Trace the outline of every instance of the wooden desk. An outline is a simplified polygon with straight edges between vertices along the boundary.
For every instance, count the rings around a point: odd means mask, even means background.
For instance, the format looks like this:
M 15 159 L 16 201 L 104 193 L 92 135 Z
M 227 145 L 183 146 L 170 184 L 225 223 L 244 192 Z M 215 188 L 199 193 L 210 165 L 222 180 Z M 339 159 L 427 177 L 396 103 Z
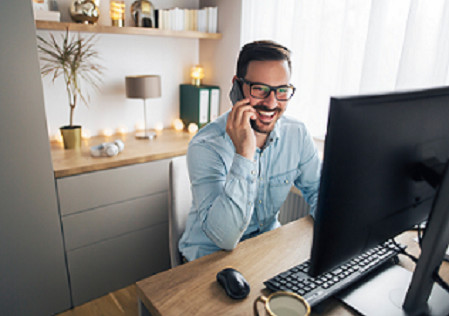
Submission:
M 230 252 L 220 251 L 137 282 L 137 292 L 143 308 L 143 315 L 148 314 L 145 308 L 153 315 L 253 315 L 253 302 L 260 294 L 267 294 L 263 281 L 309 258 L 312 241 L 313 221 L 309 216 L 283 226 L 280 228 L 240 243 L 236 249 Z M 216 273 L 222 269 L 229 266 L 234 267 L 242 273 L 250 284 L 251 292 L 246 299 L 239 301 L 231 300 L 216 281 Z M 322 305 L 320 314 L 331 315 L 358 315 L 334 299 L 330 299 Z M 413 239 L 415 234 L 408 232 L 398 237 L 398 241 L 411 246 L 411 251 L 416 253 L 417 249 Z M 411 270 L 414 266 L 409 259 L 401 256 L 400 264 Z M 449 276 L 449 266 L 445 263 L 441 271 L 444 276 Z

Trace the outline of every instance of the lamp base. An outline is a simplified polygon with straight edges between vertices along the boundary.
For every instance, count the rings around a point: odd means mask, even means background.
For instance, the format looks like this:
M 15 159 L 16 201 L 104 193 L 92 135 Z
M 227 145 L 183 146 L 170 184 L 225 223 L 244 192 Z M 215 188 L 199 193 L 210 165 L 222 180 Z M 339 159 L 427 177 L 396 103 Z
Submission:
M 145 131 L 147 132 L 140 132 L 135 134 L 135 137 L 138 139 L 149 139 L 151 140 L 155 138 L 156 137 L 156 133 L 155 132 L 151 132 Z

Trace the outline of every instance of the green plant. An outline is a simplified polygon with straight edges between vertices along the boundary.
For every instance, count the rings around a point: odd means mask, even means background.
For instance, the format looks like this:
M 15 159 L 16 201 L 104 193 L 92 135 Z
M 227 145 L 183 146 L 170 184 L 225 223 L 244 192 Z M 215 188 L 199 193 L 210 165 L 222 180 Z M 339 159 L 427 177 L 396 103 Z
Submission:
M 77 37 L 70 36 L 68 28 L 62 38 L 62 43 L 58 45 L 58 42 L 50 32 L 50 41 L 38 35 L 38 50 L 42 53 L 40 58 L 43 63 L 41 67 L 41 73 L 44 77 L 51 74 L 53 83 L 59 76 L 63 75 L 67 91 L 70 110 L 70 117 L 69 126 L 73 127 L 73 115 L 79 98 L 88 106 L 89 95 L 84 93 L 81 87 L 81 81 L 84 80 L 97 90 L 101 81 L 102 67 L 94 61 L 98 58 L 98 54 L 94 49 L 94 40 L 95 34 L 86 39 L 81 37 L 79 33 Z

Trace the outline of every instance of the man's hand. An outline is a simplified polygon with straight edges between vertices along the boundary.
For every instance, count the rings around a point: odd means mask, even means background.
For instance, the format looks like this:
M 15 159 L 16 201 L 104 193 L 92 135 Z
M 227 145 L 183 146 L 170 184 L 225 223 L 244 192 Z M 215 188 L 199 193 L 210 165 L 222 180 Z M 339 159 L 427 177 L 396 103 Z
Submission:
M 256 148 L 256 142 L 255 135 L 250 123 L 250 119 L 256 119 L 256 112 L 249 103 L 249 99 L 244 99 L 235 103 L 228 117 L 226 128 L 226 131 L 230 137 L 235 147 L 237 153 L 250 160 L 254 160 L 254 155 Z

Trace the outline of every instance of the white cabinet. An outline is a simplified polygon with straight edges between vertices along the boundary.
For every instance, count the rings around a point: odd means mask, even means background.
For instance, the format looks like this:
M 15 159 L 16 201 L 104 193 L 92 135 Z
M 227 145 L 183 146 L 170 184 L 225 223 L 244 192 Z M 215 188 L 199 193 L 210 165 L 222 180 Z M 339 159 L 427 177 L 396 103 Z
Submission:
M 155 161 L 88 173 L 56 179 L 58 192 L 65 247 L 73 302 L 75 306 L 133 283 L 141 279 L 169 268 L 168 233 L 168 167 L 169 159 Z

